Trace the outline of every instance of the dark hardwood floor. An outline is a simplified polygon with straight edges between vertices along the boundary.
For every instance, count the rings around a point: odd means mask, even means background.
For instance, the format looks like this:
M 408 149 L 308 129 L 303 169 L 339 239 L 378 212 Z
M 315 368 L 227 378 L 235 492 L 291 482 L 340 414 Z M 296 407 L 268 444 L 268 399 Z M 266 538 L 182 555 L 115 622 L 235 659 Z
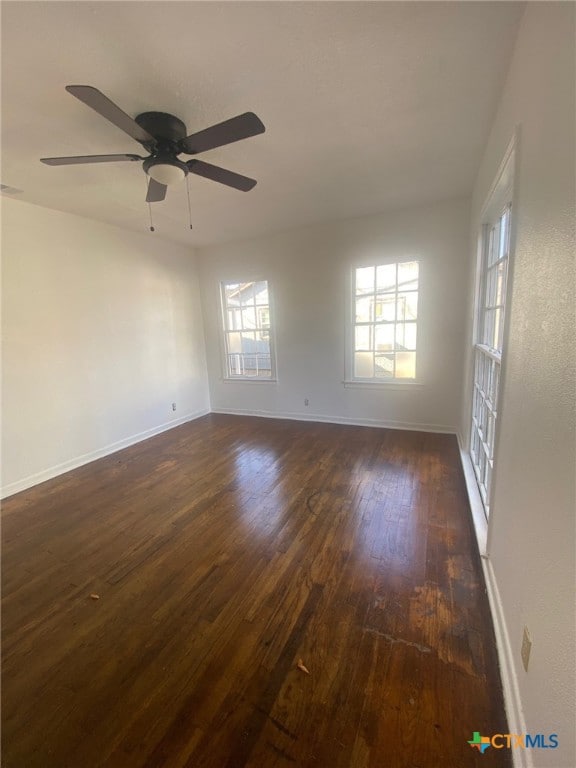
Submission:
M 486 765 L 487 758 L 468 745 L 473 733 L 507 733 L 492 627 L 478 554 L 475 549 L 455 436 L 213 415 L 182 426 L 10 498 L 3 503 L 3 607 L 2 764 L 4 768 L 286 768 L 462 768 Z M 490 750 L 490 766 L 510 766 L 508 750 Z M 310 674 L 297 667 L 300 659 Z

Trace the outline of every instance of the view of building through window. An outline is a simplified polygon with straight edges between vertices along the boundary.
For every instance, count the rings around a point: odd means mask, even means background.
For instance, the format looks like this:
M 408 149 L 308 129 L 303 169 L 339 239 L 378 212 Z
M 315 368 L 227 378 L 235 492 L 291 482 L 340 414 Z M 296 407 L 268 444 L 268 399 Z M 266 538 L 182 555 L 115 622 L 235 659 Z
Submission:
M 415 261 L 356 268 L 354 275 L 354 338 L 353 379 L 379 381 L 394 379 L 414 379 L 416 375 L 416 353 L 419 264 Z
M 226 377 L 231 378 L 273 378 L 273 370 L 270 333 L 270 310 L 268 281 L 257 281 L 240 283 L 222 283 L 222 292 L 226 361 Z

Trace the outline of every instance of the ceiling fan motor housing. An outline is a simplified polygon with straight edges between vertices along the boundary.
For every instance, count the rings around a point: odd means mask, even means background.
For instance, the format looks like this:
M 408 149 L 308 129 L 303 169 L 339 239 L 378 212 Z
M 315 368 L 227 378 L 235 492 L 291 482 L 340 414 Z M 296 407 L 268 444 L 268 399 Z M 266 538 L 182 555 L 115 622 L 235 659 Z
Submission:
M 135 120 L 140 126 L 160 142 L 165 141 L 177 146 L 180 141 L 186 137 L 187 131 L 185 124 L 178 118 L 167 113 L 152 111 L 143 113 L 137 116 Z
M 139 115 L 135 118 L 136 122 L 157 140 L 156 145 L 150 149 L 152 156 L 144 161 L 143 168 L 146 173 L 160 183 L 165 184 L 173 183 L 185 177 L 189 171 L 188 166 L 176 157 L 181 153 L 179 142 L 186 137 L 187 131 L 185 124 L 179 119 L 167 113 L 159 112 L 147 112 Z

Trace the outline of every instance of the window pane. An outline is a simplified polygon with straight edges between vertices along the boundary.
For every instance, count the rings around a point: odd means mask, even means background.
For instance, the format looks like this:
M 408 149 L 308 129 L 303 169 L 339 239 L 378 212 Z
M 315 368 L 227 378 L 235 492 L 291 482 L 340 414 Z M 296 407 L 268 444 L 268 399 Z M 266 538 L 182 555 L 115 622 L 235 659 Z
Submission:
M 416 357 L 415 352 L 397 352 L 396 357 L 396 378 L 415 378 L 415 367 Z
M 397 297 L 397 321 L 404 321 L 406 318 L 406 304 L 407 300 L 405 294 L 399 294 Z
M 495 310 L 490 309 L 485 311 L 484 331 L 483 338 L 483 343 L 491 347 L 493 346 L 494 326 L 494 314 Z
M 361 294 L 374 293 L 374 267 L 356 268 L 356 293 Z
M 242 310 L 242 323 L 244 329 L 254 329 L 256 325 L 256 315 L 254 306 L 253 305 L 249 307 L 244 307 Z
M 488 445 L 490 452 L 490 458 L 494 457 L 493 456 L 494 437 L 495 425 L 495 420 L 493 415 L 489 413 L 488 421 L 486 441 Z
M 235 283 L 229 283 L 225 285 L 225 296 L 227 305 L 239 304 L 240 299 L 238 293 L 239 284 Z
M 505 285 L 506 273 L 506 262 L 500 262 L 497 267 L 495 299 L 495 304 L 503 304 L 504 302 Z
M 485 300 L 485 307 L 492 307 L 496 304 L 497 284 L 496 279 L 497 267 L 491 267 L 488 271 L 486 277 Z
M 377 266 L 377 291 L 394 291 L 396 288 L 397 273 L 396 275 L 396 264 L 387 264 L 389 265 Z
M 373 319 L 372 315 L 373 303 L 374 305 L 373 297 L 362 298 L 356 299 L 356 322 L 371 322 Z
M 367 325 L 365 326 L 356 326 L 355 331 L 355 350 L 372 350 L 371 339 L 371 334 L 373 327 Z
M 395 294 L 379 294 L 376 299 L 376 320 L 380 322 L 394 322 L 395 318 Z
M 478 465 L 480 480 L 483 487 L 484 481 L 485 459 L 485 453 L 481 444 L 479 448 L 478 459 Z M 483 488 L 484 492 L 485 492 L 485 487 Z
M 396 350 L 416 350 L 416 323 L 399 324 L 396 325 Z
M 418 262 L 407 262 L 398 264 L 398 290 L 414 290 L 418 288 L 418 271 L 419 267 Z
M 243 375 L 244 371 L 243 366 L 243 355 L 239 353 L 228 353 L 228 375 L 233 376 L 238 376 Z
M 491 344 L 495 350 L 502 350 L 502 339 L 503 333 L 502 310 L 498 307 L 494 312 L 494 321 L 493 338 Z
M 255 348 L 255 341 L 256 343 L 255 334 L 251 332 L 242 331 L 240 335 L 241 337 L 241 351 L 244 353 L 248 353 L 256 351 Z
M 258 283 L 257 282 L 255 300 L 257 305 L 269 305 L 269 300 L 268 287 L 267 282 L 262 281 Z
M 389 354 L 387 355 L 376 355 L 375 360 L 375 376 L 378 378 L 390 378 L 394 377 L 394 354 Z
M 489 385 L 490 373 L 490 358 L 489 358 L 483 354 L 482 357 L 482 371 L 481 375 L 482 391 L 485 397 Z
M 241 327 L 241 314 L 239 310 L 235 309 L 229 309 L 227 313 L 227 328 L 231 330 L 239 330 Z
M 488 500 L 490 496 L 491 480 L 492 472 L 492 468 L 489 461 L 487 461 L 485 467 L 484 483 L 486 499 Z
M 376 326 L 375 331 L 375 349 L 378 351 L 393 351 L 394 347 L 394 324 L 384 324 Z
M 487 414 L 487 410 L 485 405 L 485 401 L 483 400 L 480 407 L 478 417 L 478 427 L 483 441 L 486 441 L 486 434 Z
M 472 443 L 471 452 L 473 457 L 477 462 L 478 450 L 478 436 L 475 430 L 472 435 Z
M 418 298 L 416 292 L 411 292 L 409 293 L 399 293 L 397 299 L 397 321 L 415 320 L 417 315 L 417 304 Z
M 271 376 L 270 363 L 270 356 L 269 352 L 261 351 L 261 352 L 250 354 L 245 354 L 243 357 L 243 371 L 244 375 L 252 377 L 259 376 Z
M 255 301 L 255 283 L 246 283 L 241 285 L 239 291 L 242 306 L 254 305 Z
M 507 209 L 502 215 L 500 221 L 500 231 L 499 254 L 499 258 L 502 258 L 508 255 L 509 231 L 510 211 Z
M 491 230 L 490 235 L 488 255 L 488 266 L 492 265 L 498 260 L 499 254 L 499 240 L 500 226 L 499 221 Z
M 354 368 L 354 375 L 358 378 L 374 378 L 374 371 L 373 356 L 372 352 L 356 352 L 354 359 L 355 363 Z
M 227 335 L 228 341 L 228 353 L 240 353 L 242 350 L 242 334 L 239 332 L 232 332 Z
M 499 379 L 500 369 L 500 365 L 495 362 L 494 363 L 495 368 L 493 378 L 493 389 L 491 393 L 491 401 L 493 409 L 497 411 L 498 403 Z
M 490 394 L 492 390 L 492 383 L 494 371 L 494 361 L 491 359 L 486 359 L 486 382 L 484 390 L 486 398 L 490 400 Z

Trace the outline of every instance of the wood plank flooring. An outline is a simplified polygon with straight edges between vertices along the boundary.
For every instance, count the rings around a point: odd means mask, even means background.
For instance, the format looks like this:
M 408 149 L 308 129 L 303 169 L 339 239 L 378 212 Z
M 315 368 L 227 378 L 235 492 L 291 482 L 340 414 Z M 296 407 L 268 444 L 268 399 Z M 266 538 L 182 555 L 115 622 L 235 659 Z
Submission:
M 455 436 L 211 414 L 5 500 L 3 504 L 3 595 L 2 766 L 6 768 L 459 768 L 486 765 L 486 758 L 467 743 L 474 733 L 507 733 L 493 634 L 479 559 L 474 546 Z M 510 766 L 508 750 L 490 750 L 490 766 Z M 310 675 L 296 667 L 301 659 Z

